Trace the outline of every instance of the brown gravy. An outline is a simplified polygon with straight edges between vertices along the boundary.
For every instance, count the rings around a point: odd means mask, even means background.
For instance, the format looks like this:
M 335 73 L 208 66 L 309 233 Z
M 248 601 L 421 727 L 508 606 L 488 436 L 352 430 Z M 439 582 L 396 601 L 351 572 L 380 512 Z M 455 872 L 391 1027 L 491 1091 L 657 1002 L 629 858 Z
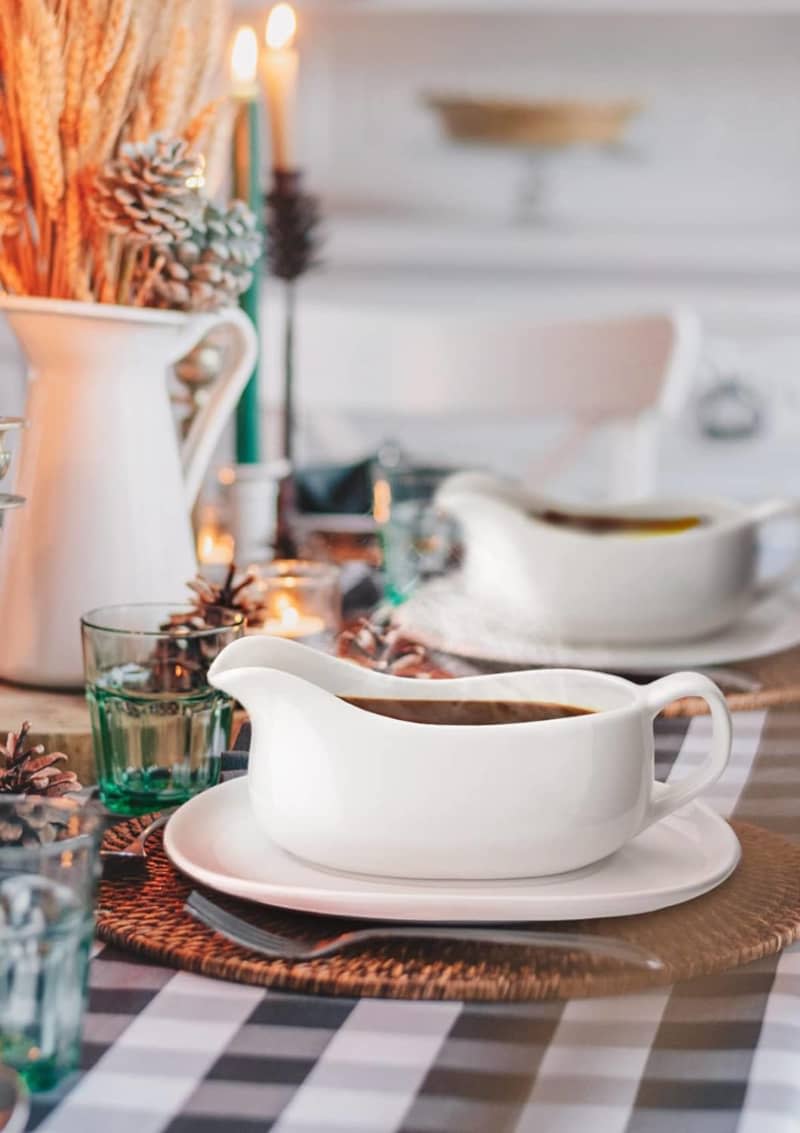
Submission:
M 698 516 L 655 517 L 602 515 L 592 514 L 575 514 L 549 509 L 543 512 L 532 513 L 533 517 L 552 525 L 592 534 L 619 534 L 635 536 L 655 536 L 677 534 L 693 529 L 708 522 L 705 518 Z
M 467 700 L 449 700 L 355 697 L 341 697 L 348 703 L 378 715 L 420 724 L 479 725 L 504 724 L 541 721 L 592 714 L 593 710 L 568 704 L 535 701 Z

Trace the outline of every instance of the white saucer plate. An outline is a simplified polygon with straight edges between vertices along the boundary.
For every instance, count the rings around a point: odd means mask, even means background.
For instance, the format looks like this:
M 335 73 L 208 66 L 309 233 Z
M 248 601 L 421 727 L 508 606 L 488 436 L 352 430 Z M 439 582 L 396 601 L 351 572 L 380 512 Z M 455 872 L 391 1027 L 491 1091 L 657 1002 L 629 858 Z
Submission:
M 758 603 L 739 621 L 714 635 L 693 641 L 646 645 L 614 645 L 604 646 L 568 644 L 544 640 L 505 619 L 487 617 L 460 588 L 458 579 L 439 579 L 423 586 L 404 604 L 395 611 L 395 619 L 409 636 L 431 648 L 473 659 L 522 667 L 557 666 L 645 674 L 691 667 L 705 667 L 749 660 L 786 650 L 800 643 L 800 597 L 791 593 L 777 594 Z
M 171 817 L 163 837 L 166 851 L 176 867 L 195 881 L 223 893 L 261 903 L 305 912 L 372 919 L 423 922 L 504 922 L 570 920 L 642 913 L 687 901 L 712 889 L 730 876 L 740 857 L 740 845 L 731 827 L 704 804 L 695 802 L 649 829 L 608 859 L 585 869 L 548 878 L 481 881 L 424 881 L 380 878 L 333 872 L 300 860 L 280 849 L 259 829 L 251 812 L 246 777 L 223 783 L 193 798 Z

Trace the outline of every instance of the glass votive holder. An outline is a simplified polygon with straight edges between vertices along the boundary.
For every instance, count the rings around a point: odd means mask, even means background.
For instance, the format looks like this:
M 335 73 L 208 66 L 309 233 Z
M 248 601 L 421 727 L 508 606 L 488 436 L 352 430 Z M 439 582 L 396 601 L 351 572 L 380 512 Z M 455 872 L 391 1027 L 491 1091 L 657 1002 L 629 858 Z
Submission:
M 229 567 L 235 556 L 235 547 L 233 535 L 224 526 L 220 510 L 215 504 L 204 504 L 200 510 L 199 520 L 196 537 L 196 549 L 199 573 L 208 580 L 217 583 L 223 582 Z
M 0 798 L 0 1062 L 16 1070 L 32 1091 L 49 1090 L 78 1066 L 90 949 L 94 926 L 95 891 L 100 870 L 98 852 L 102 829 L 101 815 L 94 805 L 73 799 L 7 795 Z
M 17 417 L 10 417 L 0 416 L 0 480 L 4 479 L 8 472 L 11 465 L 12 455 L 7 447 L 8 433 L 12 434 L 24 428 L 25 422 L 23 418 Z
M 253 634 L 264 633 L 296 641 L 323 650 L 331 648 L 341 625 L 342 601 L 339 568 L 333 564 L 296 559 L 280 559 L 264 564 L 255 564 L 247 569 L 255 575 L 263 604 L 263 616 L 259 623 L 248 628 L 247 632 Z
M 418 584 L 445 574 L 457 564 L 460 553 L 458 532 L 454 521 L 436 504 L 435 497 L 440 486 L 456 469 L 446 467 L 401 465 L 397 467 L 378 465 L 374 471 L 373 490 L 373 512 L 381 542 L 385 583 L 385 596 L 394 605 L 399 605 L 408 599 Z

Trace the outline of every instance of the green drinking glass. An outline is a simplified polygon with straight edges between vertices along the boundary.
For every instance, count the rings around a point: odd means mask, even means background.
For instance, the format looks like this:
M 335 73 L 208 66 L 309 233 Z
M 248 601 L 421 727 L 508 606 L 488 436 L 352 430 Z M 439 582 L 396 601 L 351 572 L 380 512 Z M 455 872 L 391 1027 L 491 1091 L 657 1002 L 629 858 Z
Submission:
M 175 806 L 219 781 L 221 754 L 229 744 L 233 714 L 233 700 L 207 683 L 208 668 L 222 649 L 244 633 L 243 616 L 223 609 L 209 610 L 201 623 L 189 607 L 163 604 L 142 604 L 103 608 L 90 612 L 81 619 L 87 699 L 90 711 L 98 782 L 102 800 L 109 809 L 119 814 L 136 815 Z

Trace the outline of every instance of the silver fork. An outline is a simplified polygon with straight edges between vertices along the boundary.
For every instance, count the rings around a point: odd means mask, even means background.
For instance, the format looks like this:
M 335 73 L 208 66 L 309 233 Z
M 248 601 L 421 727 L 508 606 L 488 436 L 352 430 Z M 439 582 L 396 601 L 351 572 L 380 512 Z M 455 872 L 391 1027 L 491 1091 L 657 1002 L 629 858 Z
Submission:
M 116 862 L 127 863 L 144 862 L 147 856 L 146 847 L 147 840 L 157 830 L 166 824 L 175 808 L 161 814 L 140 832 L 138 836 L 118 850 L 100 850 L 100 859 L 105 862 Z
M 228 912 L 196 891 L 192 891 L 185 905 L 185 910 L 201 923 L 243 947 L 268 957 L 297 961 L 313 960 L 328 956 L 355 945 L 380 940 L 416 939 L 449 940 L 529 947 L 553 948 L 584 952 L 625 962 L 637 967 L 655 971 L 663 969 L 664 964 L 655 954 L 621 939 L 597 935 L 541 930 L 508 929 L 491 927 L 398 925 L 377 926 L 342 933 L 324 943 L 311 946 L 290 938 L 263 930 Z

